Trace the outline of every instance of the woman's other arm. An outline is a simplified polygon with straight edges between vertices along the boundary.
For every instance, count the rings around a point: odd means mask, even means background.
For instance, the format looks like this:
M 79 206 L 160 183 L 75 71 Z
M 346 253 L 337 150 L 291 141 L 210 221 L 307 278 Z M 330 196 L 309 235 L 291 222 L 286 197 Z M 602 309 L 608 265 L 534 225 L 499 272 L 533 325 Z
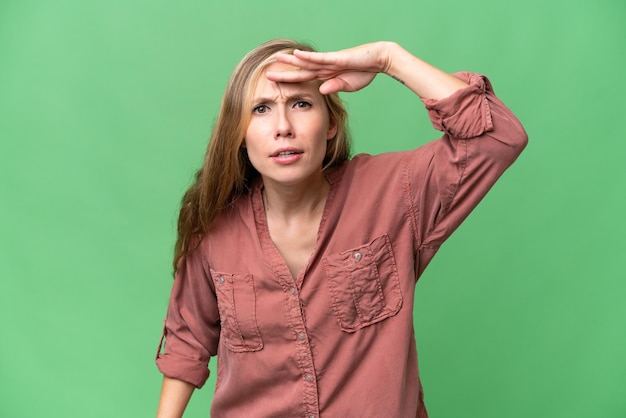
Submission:
M 156 418 L 181 418 L 190 399 L 195 388 L 195 386 L 189 383 L 176 379 L 164 376 L 162 386 L 160 398 Z
M 204 248 L 202 244 L 181 259 L 171 293 L 162 338 L 159 344 L 156 359 L 157 366 L 164 376 L 157 414 L 157 418 L 181 417 L 195 388 L 201 388 L 209 377 L 208 363 L 210 358 L 216 355 L 220 331 L 216 294 L 206 259 Z

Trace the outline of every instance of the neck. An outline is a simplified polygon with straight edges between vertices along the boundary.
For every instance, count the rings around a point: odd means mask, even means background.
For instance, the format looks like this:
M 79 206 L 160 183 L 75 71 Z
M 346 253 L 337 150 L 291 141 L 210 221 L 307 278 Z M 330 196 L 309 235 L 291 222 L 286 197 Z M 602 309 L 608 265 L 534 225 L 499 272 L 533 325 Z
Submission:
M 274 217 L 279 217 L 285 219 L 298 218 L 317 215 L 322 211 L 330 188 L 330 186 L 323 173 L 319 173 L 322 175 L 303 184 L 293 185 L 279 185 L 269 182 L 264 183 L 263 196 L 266 213 Z

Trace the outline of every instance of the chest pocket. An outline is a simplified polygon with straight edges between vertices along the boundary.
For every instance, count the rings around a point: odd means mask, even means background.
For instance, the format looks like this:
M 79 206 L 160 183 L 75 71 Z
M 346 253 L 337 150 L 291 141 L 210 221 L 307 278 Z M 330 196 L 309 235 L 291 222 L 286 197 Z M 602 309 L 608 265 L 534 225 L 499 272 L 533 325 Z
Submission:
M 228 349 L 234 352 L 246 352 L 257 351 L 263 348 L 263 344 L 256 320 L 256 304 L 253 277 L 251 274 L 233 274 L 218 272 L 211 270 L 211 275 L 215 285 L 221 324 L 221 330 L 220 339 Z
M 398 313 L 402 304 L 402 295 L 395 261 L 388 235 L 382 235 L 369 243 L 346 251 L 328 256 L 324 262 L 332 299 L 332 308 L 343 331 L 354 332 L 365 327 L 381 321 Z

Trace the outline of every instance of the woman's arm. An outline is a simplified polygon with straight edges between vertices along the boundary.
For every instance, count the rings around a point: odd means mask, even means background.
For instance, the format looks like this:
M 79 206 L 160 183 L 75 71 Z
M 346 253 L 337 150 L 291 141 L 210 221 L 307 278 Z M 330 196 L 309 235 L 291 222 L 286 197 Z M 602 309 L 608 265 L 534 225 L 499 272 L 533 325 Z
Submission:
M 411 54 L 396 43 L 383 41 L 334 52 L 312 52 L 296 50 L 293 55 L 285 54 L 278 54 L 276 60 L 299 67 L 299 71 L 266 72 L 268 79 L 280 82 L 298 82 L 316 79 L 324 81 L 320 87 L 320 93 L 325 94 L 341 91 L 350 92 L 359 90 L 369 85 L 377 73 L 384 73 L 404 84 L 423 99 L 441 99 L 449 96 L 459 89 L 467 87 L 466 83 L 451 75 L 434 67 Z
M 294 55 L 278 54 L 276 60 L 299 67 L 291 71 L 267 72 L 267 79 L 279 82 L 294 82 L 318 79 L 322 81 L 319 89 L 322 94 L 357 91 L 369 85 L 378 73 L 385 73 L 407 86 L 424 101 L 434 127 L 444 132 L 443 137 L 415 150 L 404 171 L 410 192 L 408 210 L 415 233 L 419 276 L 439 247 L 469 214 L 500 176 L 515 160 L 527 143 L 527 135 L 518 120 L 495 95 L 486 77 L 470 73 L 448 74 L 426 63 L 392 42 L 378 42 L 336 52 L 318 53 L 295 51 Z
M 438 100 L 449 96 L 458 90 L 469 86 L 465 82 L 425 62 L 411 54 L 395 43 L 385 42 L 386 48 L 389 55 L 388 63 L 383 72 L 404 84 L 421 98 Z
M 179 418 L 183 416 L 184 411 L 195 388 L 192 384 L 176 379 L 171 378 L 164 376 L 160 398 L 156 418 Z
M 216 294 L 206 257 L 204 248 L 201 244 L 182 258 L 172 288 L 162 338 L 159 344 L 156 359 L 157 366 L 164 376 L 157 415 L 158 418 L 181 417 L 192 394 L 194 388 L 201 388 L 209 377 L 208 363 L 211 357 L 216 355 L 220 331 Z

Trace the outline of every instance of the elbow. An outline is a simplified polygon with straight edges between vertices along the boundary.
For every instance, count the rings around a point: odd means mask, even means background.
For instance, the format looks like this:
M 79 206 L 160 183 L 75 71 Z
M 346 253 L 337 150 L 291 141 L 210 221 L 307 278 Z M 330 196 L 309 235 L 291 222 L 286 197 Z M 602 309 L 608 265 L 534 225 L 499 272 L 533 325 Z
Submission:
M 526 147 L 528 143 L 528 136 L 525 130 L 521 126 L 519 130 L 512 137 L 511 145 L 515 160 L 518 157 Z
M 491 128 L 486 134 L 501 145 L 496 148 L 502 149 L 503 144 L 505 150 L 502 158 L 512 163 L 522 152 L 526 147 L 528 143 L 528 136 L 526 131 L 517 117 L 507 108 L 501 104 L 498 106 L 492 106 L 490 113 L 492 123 Z
M 507 131 L 503 136 L 502 132 L 496 136 L 489 135 L 493 141 L 489 141 L 490 146 L 481 148 L 486 160 L 490 160 L 503 171 L 515 162 L 527 145 L 528 141 L 528 136 L 524 130 L 520 126 L 520 129 Z
M 505 125 L 504 129 L 500 128 L 493 131 L 488 134 L 495 141 L 493 145 L 497 144 L 493 150 L 493 151 L 505 166 L 511 165 L 519 156 L 526 147 L 528 143 L 528 137 L 527 133 L 521 124 L 515 119 L 510 119 L 508 126 Z

